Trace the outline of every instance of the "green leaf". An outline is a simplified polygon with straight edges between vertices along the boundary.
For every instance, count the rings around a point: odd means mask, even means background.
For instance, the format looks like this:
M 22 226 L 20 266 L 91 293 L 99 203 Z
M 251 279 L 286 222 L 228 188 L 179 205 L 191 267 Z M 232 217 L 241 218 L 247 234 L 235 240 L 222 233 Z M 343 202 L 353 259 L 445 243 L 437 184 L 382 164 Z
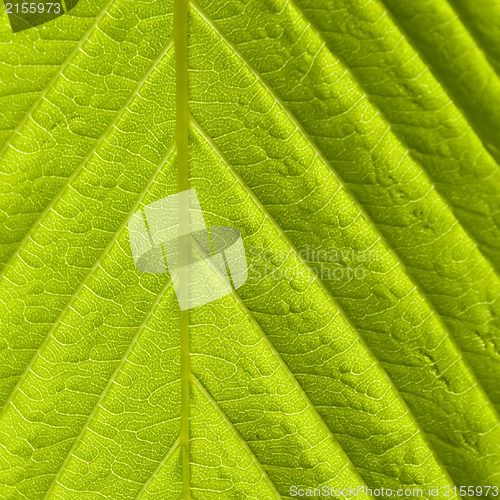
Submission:
M 176 0 L 161 2 L 82 0 L 70 12 L 40 27 L 13 34 L 4 12 L 0 24 L 0 371 L 0 498 L 173 498 L 294 498 L 298 489 L 348 489 L 347 498 L 390 497 L 367 489 L 402 489 L 400 497 L 443 498 L 460 497 L 460 486 L 483 487 L 478 496 L 494 499 L 500 483 L 500 153 L 499 6 L 482 0 L 379 1 L 327 0 Z M 134 265 L 127 223 L 138 209 L 188 187 L 195 188 L 208 226 L 234 226 L 242 233 L 250 276 L 241 288 L 218 300 L 181 313 L 169 275 L 140 272 Z

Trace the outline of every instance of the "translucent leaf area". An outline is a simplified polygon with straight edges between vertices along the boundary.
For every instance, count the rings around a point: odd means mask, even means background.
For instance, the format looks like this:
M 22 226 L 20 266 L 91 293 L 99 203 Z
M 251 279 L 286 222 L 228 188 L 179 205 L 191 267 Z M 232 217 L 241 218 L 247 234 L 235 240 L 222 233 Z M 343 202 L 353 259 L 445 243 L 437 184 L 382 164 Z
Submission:
M 293 499 L 317 487 L 333 498 L 414 498 L 470 498 L 466 487 L 473 486 L 476 497 L 497 498 L 500 475 L 500 3 L 495 0 L 195 0 L 125 0 L 81 0 L 65 14 L 40 26 L 13 33 L 4 7 L 0 15 L 0 461 L 0 499 Z M 217 300 L 181 312 L 171 275 L 136 268 L 128 222 L 152 203 L 179 192 L 179 172 L 197 195 L 207 227 L 237 228 L 245 248 L 248 270 L 246 283 Z M 182 115 L 186 117 L 188 158 L 182 155 L 177 132 Z M 189 82 L 183 86 L 178 67 L 184 67 Z M 177 21 L 179 13 L 187 16 L 187 28 Z

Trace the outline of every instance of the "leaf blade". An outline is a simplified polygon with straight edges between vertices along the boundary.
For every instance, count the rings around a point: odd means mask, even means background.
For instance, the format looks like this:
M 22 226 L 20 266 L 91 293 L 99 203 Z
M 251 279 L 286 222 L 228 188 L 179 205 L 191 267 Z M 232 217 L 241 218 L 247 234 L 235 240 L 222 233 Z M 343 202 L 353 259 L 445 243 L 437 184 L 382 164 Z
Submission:
M 397 30 L 385 47 L 390 55 L 370 60 L 381 73 L 402 60 L 411 65 L 411 73 L 397 72 L 381 85 L 364 74 L 363 56 L 338 46 L 336 40 L 353 47 L 348 35 L 328 32 L 343 1 L 330 2 L 318 17 L 316 1 L 192 2 L 189 17 L 189 87 L 176 90 L 190 97 L 189 182 L 197 191 L 208 226 L 227 225 L 238 227 L 246 244 L 250 278 L 239 291 L 189 312 L 190 382 L 181 389 L 181 318 L 167 275 L 149 275 L 134 268 L 126 228 L 128 217 L 141 206 L 178 191 L 179 160 L 172 152 L 175 87 L 174 57 L 168 46 L 170 7 L 115 0 L 111 16 L 102 15 L 91 41 L 83 39 L 42 95 L 32 117 L 29 111 L 13 144 L 1 161 L 9 217 L 3 220 L 2 242 L 13 256 L 0 281 L 3 412 L 0 416 L 0 493 L 4 496 L 30 498 L 148 498 L 291 497 L 291 487 L 420 488 L 428 498 L 427 487 L 499 483 L 500 425 L 492 401 L 498 404 L 498 323 L 499 279 L 494 269 L 498 228 L 493 217 L 498 197 L 498 167 L 435 78 L 426 73 L 414 88 L 409 82 L 427 68 Z M 80 88 L 79 82 L 103 90 L 96 116 L 87 95 L 82 116 L 103 118 L 83 141 L 70 129 L 58 132 L 45 157 L 36 143 L 54 117 L 69 118 L 78 107 L 65 101 Z M 492 182 L 473 182 L 470 197 L 460 200 L 468 167 L 458 141 L 463 134 L 472 143 L 477 162 Z M 353 28 L 362 30 L 385 9 L 373 2 L 362 12 L 355 3 L 347 14 Z M 449 136 L 435 125 L 438 114 L 452 138 L 450 185 L 440 181 L 441 145 Z M 404 112 L 414 110 L 411 97 L 429 83 L 433 96 L 418 94 L 428 108 L 414 120 L 418 133 L 404 128 Z M 395 26 L 387 19 L 366 38 L 365 51 L 377 46 L 377 36 Z M 46 161 L 52 157 L 61 176 L 41 188 Z M 130 41 L 144 36 L 140 62 L 127 60 Z M 406 85 L 399 115 L 391 107 L 399 77 Z M 74 153 L 81 170 L 54 153 Z M 29 187 L 26 205 L 8 206 Z M 31 214 L 23 212 L 40 192 L 44 194 Z M 189 442 L 180 440 L 182 422 L 189 423 Z M 100 60 L 99 48 L 106 44 L 110 51 Z M 425 134 L 428 123 L 433 123 L 436 133 Z M 268 274 L 255 276 L 262 263 Z

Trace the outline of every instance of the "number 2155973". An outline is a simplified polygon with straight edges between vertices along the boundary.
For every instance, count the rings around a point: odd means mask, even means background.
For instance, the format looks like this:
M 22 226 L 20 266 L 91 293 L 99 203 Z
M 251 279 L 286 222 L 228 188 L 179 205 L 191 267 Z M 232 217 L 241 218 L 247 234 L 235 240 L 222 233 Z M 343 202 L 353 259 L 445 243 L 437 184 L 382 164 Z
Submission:
M 9 14 L 25 14 L 48 13 L 52 12 L 57 14 L 61 13 L 61 3 L 48 3 L 6 3 L 6 12 Z

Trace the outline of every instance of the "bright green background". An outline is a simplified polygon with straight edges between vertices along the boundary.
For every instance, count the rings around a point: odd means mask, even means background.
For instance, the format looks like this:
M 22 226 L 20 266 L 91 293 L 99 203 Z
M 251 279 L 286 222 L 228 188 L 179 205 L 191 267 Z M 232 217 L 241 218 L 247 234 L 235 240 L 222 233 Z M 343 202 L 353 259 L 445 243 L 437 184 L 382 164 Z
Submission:
M 232 225 L 242 231 L 251 277 L 237 293 L 190 311 L 191 394 L 189 415 L 181 413 L 179 310 L 168 276 L 141 273 L 134 268 L 127 231 L 128 217 L 142 206 L 177 191 L 175 131 L 175 58 L 171 1 L 83 0 L 70 13 L 41 27 L 13 35 L 3 12 L 0 29 L 0 386 L 0 497 L 6 499 L 183 498 L 180 421 L 190 418 L 190 486 L 193 499 L 288 498 L 290 486 L 317 487 L 423 488 L 426 499 L 429 486 L 500 485 L 500 212 L 500 3 L 488 0 L 291 0 L 199 0 L 189 11 L 190 176 L 209 225 Z M 314 272 L 320 264 L 299 251 L 307 248 L 377 256 L 367 261 L 324 262 L 325 268 L 361 268 L 365 279 L 319 279 Z M 269 275 L 259 278 L 254 271 L 265 264 Z

